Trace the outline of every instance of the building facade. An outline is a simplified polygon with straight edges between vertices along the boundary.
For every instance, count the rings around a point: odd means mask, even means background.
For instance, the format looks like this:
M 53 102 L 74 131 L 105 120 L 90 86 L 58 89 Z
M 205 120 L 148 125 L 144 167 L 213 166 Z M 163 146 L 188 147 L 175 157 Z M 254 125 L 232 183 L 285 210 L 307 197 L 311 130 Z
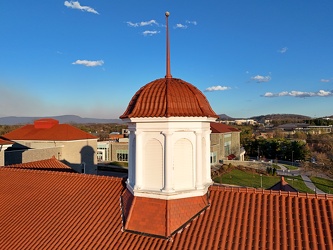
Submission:
M 7 134 L 3 135 L 3 137 L 14 142 L 13 146 L 5 151 L 5 165 L 17 164 L 46 159 L 53 157 L 65 163 L 77 172 L 96 173 L 97 165 L 97 137 L 93 136 L 92 135 L 67 124 L 59 124 L 58 120 L 50 119 L 42 119 L 34 121 L 34 124 L 24 126 Z

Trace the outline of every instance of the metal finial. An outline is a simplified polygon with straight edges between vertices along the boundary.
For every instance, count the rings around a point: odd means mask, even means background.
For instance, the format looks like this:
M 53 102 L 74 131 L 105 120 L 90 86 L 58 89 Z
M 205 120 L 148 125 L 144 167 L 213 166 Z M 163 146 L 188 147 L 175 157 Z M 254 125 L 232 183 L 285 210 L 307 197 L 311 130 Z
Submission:
M 172 78 L 170 67 L 170 56 L 169 39 L 168 22 L 168 18 L 170 14 L 168 11 L 165 13 L 166 19 L 166 74 L 165 78 Z

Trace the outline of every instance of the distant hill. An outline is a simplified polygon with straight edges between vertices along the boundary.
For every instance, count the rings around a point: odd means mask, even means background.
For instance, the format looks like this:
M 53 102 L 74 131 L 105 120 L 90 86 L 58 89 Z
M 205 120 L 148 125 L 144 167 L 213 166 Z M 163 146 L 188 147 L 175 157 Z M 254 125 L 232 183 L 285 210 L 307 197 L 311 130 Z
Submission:
M 224 120 L 233 120 L 236 118 L 233 118 L 225 114 L 219 114 L 218 117 L 219 115 L 219 119 Z
M 311 117 L 302 115 L 294 114 L 267 114 L 269 115 L 264 115 L 251 117 L 251 119 L 255 120 L 262 123 L 266 120 L 283 121 L 289 121 L 294 123 L 301 122 L 305 120 L 313 119 Z
M 64 116 L 59 116 L 39 117 L 17 117 L 13 116 L 5 117 L 0 117 L 0 125 L 19 125 L 32 124 L 35 120 L 43 118 L 52 118 L 57 120 L 61 123 L 72 124 L 82 124 L 109 123 L 123 123 L 122 120 L 118 119 L 109 119 L 89 118 L 83 118 L 79 116 L 73 115 L 62 115 Z

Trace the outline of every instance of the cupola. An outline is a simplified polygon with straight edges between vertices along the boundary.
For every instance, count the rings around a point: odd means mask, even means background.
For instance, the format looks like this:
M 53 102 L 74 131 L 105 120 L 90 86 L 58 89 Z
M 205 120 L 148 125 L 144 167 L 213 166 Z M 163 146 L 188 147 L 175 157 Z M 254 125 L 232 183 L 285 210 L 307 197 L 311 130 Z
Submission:
M 135 93 L 121 119 L 128 123 L 129 135 L 129 173 L 124 194 L 122 196 L 122 202 L 124 229 L 128 231 L 158 236 L 167 238 L 183 228 L 190 221 L 201 213 L 209 206 L 208 193 L 208 188 L 212 183 L 210 172 L 210 122 L 215 121 L 217 117 L 203 93 L 193 85 L 180 79 L 171 77 L 168 21 L 169 13 L 166 11 L 166 74 L 164 78 L 155 80 L 145 85 Z

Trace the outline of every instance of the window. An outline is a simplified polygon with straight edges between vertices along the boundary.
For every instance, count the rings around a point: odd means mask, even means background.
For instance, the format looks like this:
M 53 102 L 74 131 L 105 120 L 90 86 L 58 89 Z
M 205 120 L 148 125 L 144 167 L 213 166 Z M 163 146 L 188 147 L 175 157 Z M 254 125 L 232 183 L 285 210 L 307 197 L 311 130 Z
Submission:
M 217 162 L 217 153 L 215 152 L 211 152 L 210 159 L 210 163 L 212 164 L 216 164 Z
M 117 155 L 117 161 L 128 162 L 128 150 L 118 150 L 116 151 Z
M 224 155 L 225 157 L 229 155 L 230 153 L 231 155 L 231 142 L 229 141 L 230 142 L 225 142 L 224 147 Z

